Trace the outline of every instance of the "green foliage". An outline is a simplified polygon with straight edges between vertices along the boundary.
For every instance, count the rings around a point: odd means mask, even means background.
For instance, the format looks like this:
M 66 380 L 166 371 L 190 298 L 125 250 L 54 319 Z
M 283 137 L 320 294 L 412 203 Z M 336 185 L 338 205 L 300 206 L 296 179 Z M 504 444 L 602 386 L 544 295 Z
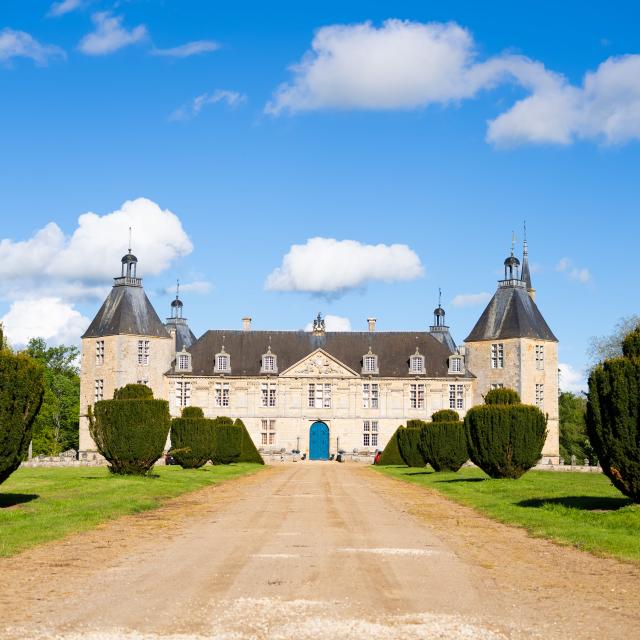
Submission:
M 624 358 L 636 358 L 640 357 L 640 325 L 626 335 L 622 343 L 622 350 Z
M 233 423 L 231 419 L 227 417 L 219 417 L 214 420 L 214 435 L 213 450 L 211 460 L 214 464 L 229 464 L 238 460 L 241 454 L 242 446 L 243 432 L 241 428 Z
M 451 409 L 443 409 L 436 412 L 432 415 L 432 422 L 459 422 L 460 420 L 459 414 L 455 410 Z
M 589 389 L 586 419 L 587 433 L 604 472 L 610 479 L 615 487 L 635 502 L 640 502 L 640 359 L 624 357 L 608 360 L 594 369 L 589 378 Z
M 234 425 L 242 430 L 241 451 L 240 455 L 237 461 L 240 462 L 249 462 L 259 464 L 264 464 L 264 460 L 260 454 L 242 420 L 238 418 L 234 423 Z
M 182 417 L 173 419 L 171 423 L 171 454 L 179 465 L 186 469 L 192 469 L 201 467 L 211 458 L 214 440 L 214 420 L 205 418 L 202 409 L 198 407 L 185 407 L 182 412 Z
M 407 427 L 401 427 L 397 430 L 398 446 L 400 454 L 405 464 L 410 467 L 424 467 L 427 463 L 422 454 L 420 447 L 420 434 L 421 430 L 427 423 L 417 420 L 413 420 L 407 422 Z
M 45 340 L 41 338 L 35 338 L 28 343 L 25 352 L 44 366 L 44 394 L 42 406 L 33 424 L 33 455 L 57 455 L 69 449 L 79 449 L 79 403 L 80 381 L 77 368 L 78 348 L 73 346 L 48 347 Z
M 405 464 L 400 454 L 398 443 L 398 432 L 401 427 L 394 432 L 384 449 L 381 455 L 379 463 L 380 466 L 399 465 L 403 465 Z
M 562 392 L 559 397 L 559 414 L 560 432 L 559 436 L 560 448 L 560 454 L 568 463 L 573 455 L 581 465 L 586 458 L 592 464 L 597 464 L 597 457 L 594 450 L 589 441 L 586 431 L 585 419 L 587 399 L 569 392 Z
M 41 406 L 44 393 L 44 369 L 38 362 L 24 354 L 14 354 L 3 348 L 0 352 L 0 483 L 4 482 L 19 466 L 26 454 L 31 440 L 33 423 Z
M 617 358 L 623 356 L 623 342 L 626 336 L 640 325 L 640 315 L 632 315 L 626 317 L 620 318 L 615 326 L 614 331 L 611 335 L 595 337 L 591 337 L 588 354 L 592 363 L 599 363 L 607 359 Z
M 517 479 L 537 463 L 540 458 L 546 437 L 546 428 L 547 418 L 537 407 L 520 404 L 486 404 L 474 407 L 468 411 L 464 420 L 469 458 L 492 478 L 506 478 Z
M 463 421 L 458 420 L 449 422 L 441 421 L 435 421 L 420 430 L 420 445 L 423 456 L 437 472 L 444 471 L 458 471 L 468 459 L 466 436 Z
M 115 390 L 114 395 L 114 400 L 132 400 L 141 399 L 139 400 L 153 399 L 153 390 L 144 384 L 128 384 L 123 387 Z
M 144 475 L 150 470 L 163 453 L 170 427 L 170 415 L 167 401 L 156 399 L 115 399 L 96 402 L 93 411 L 89 411 L 90 432 L 99 452 L 110 462 L 109 470 L 117 474 L 131 474 Z M 127 395 L 126 387 L 140 387 L 145 385 L 128 385 L 121 390 L 123 395 Z
M 515 390 L 507 388 L 497 388 L 489 391 L 484 398 L 486 405 L 507 405 L 520 404 L 521 400 L 519 395 Z
M 191 406 L 187 406 L 182 409 L 181 418 L 204 418 L 204 414 L 203 410 L 199 407 Z

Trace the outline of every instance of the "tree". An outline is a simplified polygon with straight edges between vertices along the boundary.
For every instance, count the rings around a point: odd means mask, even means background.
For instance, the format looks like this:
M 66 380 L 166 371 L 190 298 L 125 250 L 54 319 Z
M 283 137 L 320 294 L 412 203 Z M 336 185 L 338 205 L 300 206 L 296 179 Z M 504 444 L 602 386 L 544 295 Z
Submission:
M 417 420 L 409 420 L 406 427 L 401 427 L 397 430 L 398 444 L 400 454 L 405 464 L 410 467 L 424 467 L 428 461 L 424 459 L 420 445 L 420 435 L 421 431 L 426 425 L 425 421 Z
M 378 464 L 381 466 L 398 465 L 403 465 L 405 464 L 400 454 L 398 442 L 398 431 L 404 427 L 399 427 L 393 434 L 389 440 L 382 453 Z
M 237 461 L 240 462 L 249 462 L 264 465 L 264 461 L 253 441 L 243 421 L 239 418 L 235 420 L 234 425 L 242 430 L 241 453 Z
M 640 325 L 640 315 L 632 315 L 620 318 L 614 328 L 613 333 L 609 335 L 592 337 L 590 341 L 588 352 L 590 359 L 594 365 L 609 359 L 623 356 L 622 349 L 622 344 L 625 337 Z
M 457 472 L 469 458 L 464 425 L 456 413 L 456 420 L 452 421 L 443 420 L 448 415 L 443 412 L 441 416 L 434 414 L 433 418 L 439 418 L 428 424 L 420 430 L 420 445 L 423 457 L 428 461 L 436 472 L 445 471 L 452 471 Z
M 31 339 L 24 352 L 43 365 L 45 369 L 44 378 L 44 396 L 42 406 L 33 426 L 33 454 L 57 455 L 68 449 L 79 449 L 79 402 L 80 382 L 77 365 L 79 350 L 74 346 L 65 346 L 49 347 L 43 338 Z
M 214 418 L 214 437 L 213 450 L 211 460 L 213 464 L 229 464 L 237 461 L 241 454 L 243 432 L 240 426 L 234 424 L 232 419 L 224 416 Z
M 580 464 L 587 458 L 590 464 L 597 464 L 597 457 L 594 450 L 589 441 L 586 430 L 586 411 L 587 401 L 585 397 L 568 392 L 562 392 L 559 397 L 560 443 L 560 455 L 567 461 L 571 460 L 573 455 Z
M 171 422 L 171 454 L 180 466 L 186 469 L 198 468 L 204 465 L 210 458 L 212 454 L 214 435 L 214 420 L 205 418 L 202 409 L 198 407 L 184 407 L 181 418 L 174 418 Z

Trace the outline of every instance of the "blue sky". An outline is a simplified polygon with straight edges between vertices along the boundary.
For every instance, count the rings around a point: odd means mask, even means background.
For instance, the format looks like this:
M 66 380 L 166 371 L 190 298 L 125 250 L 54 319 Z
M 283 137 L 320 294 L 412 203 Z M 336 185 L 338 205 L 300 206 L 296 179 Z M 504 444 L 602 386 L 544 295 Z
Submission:
M 430 325 L 440 286 L 454 338 L 461 342 L 483 310 L 482 293 L 493 293 L 515 229 L 520 240 L 525 218 L 539 306 L 560 340 L 560 361 L 568 366 L 565 387 L 577 384 L 590 336 L 609 333 L 618 318 L 638 312 L 635 260 L 638 232 L 640 107 L 639 10 L 632 2 L 547 2 L 241 3 L 75 0 L 55 2 L 3 0 L 0 12 L 0 136 L 2 148 L 0 179 L 0 313 L 15 344 L 34 331 L 54 340 L 76 341 L 86 320 L 94 315 L 127 247 L 127 219 L 133 220 L 133 242 L 147 290 L 162 316 L 172 297 L 164 291 L 179 277 L 184 284 L 185 310 L 197 335 L 208 328 L 239 328 L 242 315 L 252 315 L 255 328 L 303 328 L 318 311 L 348 320 L 353 329 L 365 329 L 367 316 L 377 316 L 380 330 L 421 329 Z M 282 264 L 294 244 L 303 246 L 290 261 L 279 291 L 266 288 L 268 276 Z M 395 251 L 341 244 L 347 239 L 365 245 L 405 245 Z M 87 211 L 101 216 L 96 226 L 77 223 Z M 125 201 L 138 202 L 118 215 Z M 337 240 L 312 244 L 312 237 Z

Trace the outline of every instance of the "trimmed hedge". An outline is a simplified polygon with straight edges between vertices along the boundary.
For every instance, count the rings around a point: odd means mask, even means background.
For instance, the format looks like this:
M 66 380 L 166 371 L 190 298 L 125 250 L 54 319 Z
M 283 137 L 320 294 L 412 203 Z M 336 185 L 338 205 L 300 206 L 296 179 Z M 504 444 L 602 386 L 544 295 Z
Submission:
M 232 419 L 227 417 L 219 417 L 214 420 L 214 434 L 211 461 L 215 464 L 229 464 L 238 460 L 241 454 L 242 448 L 243 431 L 240 427 L 234 424 Z
M 586 418 L 587 433 L 604 472 L 616 488 L 635 502 L 640 502 L 640 328 L 628 334 L 623 343 L 623 357 L 607 360 L 593 370 L 589 378 L 589 389 Z
M 417 420 L 413 420 L 407 422 L 407 427 L 400 427 L 397 432 L 398 436 L 398 445 L 400 454 L 405 464 L 410 467 L 424 467 L 427 463 L 422 454 L 420 447 L 420 434 L 423 427 L 427 423 Z M 415 426 L 410 426 L 412 424 Z
M 491 390 L 487 396 L 490 400 L 490 404 L 473 407 L 467 413 L 464 421 L 469 457 L 479 467 L 492 478 L 506 478 L 517 479 L 538 462 L 545 442 L 547 418 L 538 407 L 513 403 L 514 396 L 519 398 L 515 392 L 497 395 Z M 507 403 L 499 404 L 495 402 L 496 398 L 506 399 Z M 511 390 L 497 389 L 500 392 Z
M 198 407 L 185 407 L 182 412 L 182 417 L 173 419 L 171 423 L 171 454 L 178 464 L 187 470 L 201 467 L 209 460 L 212 454 L 214 435 L 214 420 L 205 418 L 202 409 Z
M 398 430 L 403 427 L 399 427 L 390 438 L 381 455 L 378 465 L 382 466 L 399 465 L 404 465 L 405 463 L 400 454 L 398 443 Z
M 459 422 L 460 418 L 458 412 L 452 409 L 443 409 L 436 412 L 432 415 L 432 422 Z
M 497 388 L 495 389 L 491 389 L 486 395 L 484 399 L 485 405 L 507 405 L 520 404 L 521 400 L 519 395 L 515 390 L 508 388 Z
M 32 426 L 41 406 L 44 393 L 44 368 L 33 359 L 24 354 L 14 354 L 2 347 L 4 339 L 0 330 L 0 483 L 4 482 L 18 467 L 27 454 L 32 435 Z
M 114 393 L 114 399 L 98 401 L 89 413 L 89 421 L 90 433 L 99 451 L 109 463 L 109 471 L 118 474 L 144 475 L 150 470 L 163 453 L 171 425 L 168 402 L 164 400 L 153 399 L 151 390 L 143 385 L 128 385 Z
M 453 421 L 441 421 L 433 421 L 420 430 L 420 445 L 423 456 L 429 462 L 436 472 L 445 471 L 457 471 L 469 458 L 467 447 L 466 435 L 463 422 L 459 420 Z
M 242 430 L 241 451 L 239 458 L 236 460 L 239 462 L 249 462 L 264 465 L 264 461 L 252 439 L 242 420 L 238 418 L 235 420 L 234 425 Z

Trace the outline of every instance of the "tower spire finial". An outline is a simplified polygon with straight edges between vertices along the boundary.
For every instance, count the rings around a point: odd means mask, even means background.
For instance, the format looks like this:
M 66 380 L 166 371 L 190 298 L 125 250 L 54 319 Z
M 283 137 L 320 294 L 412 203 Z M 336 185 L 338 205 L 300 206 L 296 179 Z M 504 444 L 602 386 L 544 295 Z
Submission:
M 132 251 L 132 228 L 133 227 L 129 226 L 129 234 L 128 251 L 131 255 Z
M 515 231 L 512 231 L 512 235 L 511 252 L 511 256 L 514 256 L 516 240 L 516 236 Z
M 440 309 L 442 306 L 442 290 L 443 289 L 439 288 L 439 298 L 438 305 Z
M 179 288 L 180 284 L 179 279 L 180 278 L 176 279 L 176 300 L 180 299 L 179 298 Z

